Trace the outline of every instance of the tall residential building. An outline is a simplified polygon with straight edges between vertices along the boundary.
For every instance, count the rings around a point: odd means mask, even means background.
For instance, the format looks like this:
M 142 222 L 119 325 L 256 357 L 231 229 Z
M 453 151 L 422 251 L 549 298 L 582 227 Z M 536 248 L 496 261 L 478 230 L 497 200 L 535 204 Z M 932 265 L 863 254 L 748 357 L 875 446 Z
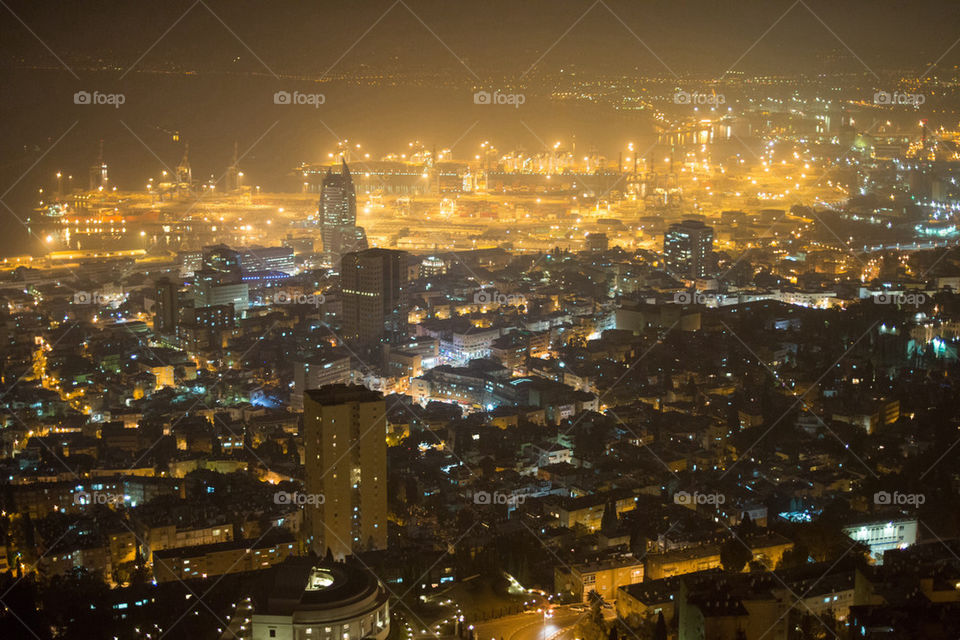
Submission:
M 365 344 L 381 342 L 396 343 L 407 336 L 407 316 L 406 293 L 408 279 L 407 254 L 403 251 L 375 248 L 344 255 L 341 263 L 342 333 L 345 340 Z
M 321 556 L 331 551 L 335 559 L 342 559 L 355 551 L 387 548 L 386 437 L 386 415 L 385 400 L 381 394 L 363 387 L 338 384 L 304 392 L 304 423 L 306 487 L 307 497 L 323 496 L 306 502 L 304 533 L 308 546 Z
M 344 159 L 341 172 L 335 175 L 329 168 L 323 179 L 319 204 L 319 215 L 323 250 L 337 259 L 345 253 L 368 248 L 364 230 L 357 226 L 356 190 L 348 167 Z
M 156 333 L 167 335 L 175 335 L 180 313 L 179 294 L 178 284 L 167 278 L 160 278 L 155 285 L 155 314 L 154 329 Z
M 704 278 L 711 272 L 711 259 L 713 239 L 713 229 L 696 220 L 685 220 L 679 223 L 673 223 L 665 234 L 663 250 L 666 265 L 672 275 L 688 279 Z
M 235 327 L 237 314 L 233 303 L 197 306 L 196 301 L 191 305 L 185 306 L 182 311 L 180 321 L 177 327 L 177 335 L 183 345 L 190 351 L 198 351 L 210 349 L 217 350 L 224 348 L 226 344 L 225 339 Z

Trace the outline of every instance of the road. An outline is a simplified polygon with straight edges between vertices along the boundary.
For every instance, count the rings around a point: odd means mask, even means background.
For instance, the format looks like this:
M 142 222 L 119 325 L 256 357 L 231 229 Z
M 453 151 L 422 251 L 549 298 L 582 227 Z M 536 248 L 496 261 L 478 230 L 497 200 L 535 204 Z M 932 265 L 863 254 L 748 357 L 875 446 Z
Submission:
M 228 627 L 221 632 L 220 640 L 241 640 L 252 637 L 252 631 L 251 618 L 254 612 L 252 600 L 248 597 L 238 602 L 231 618 L 230 618 Z
M 574 611 L 567 607 L 556 607 L 553 617 L 544 619 L 541 613 L 528 613 L 503 617 L 476 625 L 475 632 L 476 640 L 569 640 L 572 636 L 573 627 L 585 613 Z

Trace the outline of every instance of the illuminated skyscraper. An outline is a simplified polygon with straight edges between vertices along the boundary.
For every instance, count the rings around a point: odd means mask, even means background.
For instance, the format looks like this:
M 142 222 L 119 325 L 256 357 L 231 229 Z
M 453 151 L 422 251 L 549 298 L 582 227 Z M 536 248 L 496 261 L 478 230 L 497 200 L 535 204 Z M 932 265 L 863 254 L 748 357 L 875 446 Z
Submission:
M 322 557 L 329 549 L 337 560 L 360 550 L 384 549 L 387 545 L 386 442 L 386 415 L 385 400 L 381 394 L 363 387 L 338 384 L 306 391 L 304 395 L 304 423 L 306 487 L 308 497 L 323 496 L 305 504 L 305 532 L 307 545 Z
M 322 182 L 319 210 L 323 251 L 332 255 L 335 265 L 344 253 L 366 249 L 367 242 L 364 230 L 357 226 L 356 190 L 348 167 L 344 159 L 341 173 L 335 175 L 329 168 Z
M 322 182 L 320 202 L 321 225 L 326 226 L 348 226 L 356 224 L 356 194 L 349 168 L 344 160 L 342 164 L 342 170 L 340 174 L 333 174 L 329 168 Z
M 168 278 L 160 278 L 155 285 L 155 321 L 154 328 L 156 333 L 175 336 L 180 313 L 179 292 L 177 284 Z
M 703 278 L 711 272 L 711 259 L 713 239 L 713 229 L 696 220 L 685 220 L 679 223 L 672 224 L 665 234 L 663 252 L 666 265 L 672 275 L 682 278 L 690 279 Z
M 376 248 L 344 254 L 341 267 L 342 320 L 341 325 L 344 339 L 365 344 L 381 342 L 396 343 L 406 337 L 407 325 L 406 289 L 407 285 L 407 254 L 401 251 Z

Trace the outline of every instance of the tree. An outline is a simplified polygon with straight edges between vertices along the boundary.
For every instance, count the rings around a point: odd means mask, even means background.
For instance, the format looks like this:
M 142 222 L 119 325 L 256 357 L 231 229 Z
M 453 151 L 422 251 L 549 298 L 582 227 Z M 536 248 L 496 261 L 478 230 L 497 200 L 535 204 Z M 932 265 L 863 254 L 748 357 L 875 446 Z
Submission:
M 496 478 L 496 465 L 494 461 L 491 457 L 487 456 L 480 460 L 479 465 L 483 478 L 487 479 Z
M 601 521 L 601 531 L 605 534 L 611 534 L 617 531 L 619 527 L 619 522 L 615 502 L 614 500 L 610 500 L 605 506 Z
M 659 611 L 654 633 L 653 640 L 668 640 L 667 628 L 662 611 Z
M 869 550 L 861 543 L 857 543 L 857 547 L 850 549 L 851 541 L 849 537 L 842 532 L 838 523 L 842 521 L 840 518 L 832 515 L 821 515 L 820 519 L 812 523 L 804 523 L 797 528 L 793 535 L 796 544 L 804 546 L 809 550 L 809 554 L 817 561 L 823 562 L 845 554 L 855 557 L 860 556 L 865 558 Z
M 132 580 L 132 576 L 135 570 L 135 564 L 132 560 L 128 562 L 121 563 L 113 570 L 112 575 L 114 582 L 122 586 L 128 585 Z
M 588 594 L 588 601 L 590 605 L 590 612 L 579 620 L 576 626 L 575 636 L 581 640 L 608 640 L 607 634 L 604 623 L 602 610 L 603 604 L 603 597 L 593 589 Z
M 809 555 L 809 550 L 803 543 L 796 543 L 795 547 L 784 552 L 776 569 L 792 569 L 804 566 L 807 562 Z
M 734 538 L 725 543 L 721 548 L 720 555 L 721 563 L 725 571 L 736 572 L 741 572 L 749 561 L 752 559 L 752 552 L 741 540 Z
M 49 613 L 50 627 L 56 629 L 55 636 L 62 638 L 111 637 L 114 623 L 108 603 L 109 590 L 101 574 L 90 572 L 85 568 L 77 567 L 64 574 L 53 576 L 42 591 L 42 610 Z
M 286 440 L 285 448 L 288 459 L 292 462 L 296 464 L 300 464 L 300 457 L 298 448 L 295 439 L 291 436 Z
M 738 534 L 742 537 L 746 537 L 757 533 L 759 529 L 755 523 L 752 520 L 749 513 L 745 513 L 738 527 Z

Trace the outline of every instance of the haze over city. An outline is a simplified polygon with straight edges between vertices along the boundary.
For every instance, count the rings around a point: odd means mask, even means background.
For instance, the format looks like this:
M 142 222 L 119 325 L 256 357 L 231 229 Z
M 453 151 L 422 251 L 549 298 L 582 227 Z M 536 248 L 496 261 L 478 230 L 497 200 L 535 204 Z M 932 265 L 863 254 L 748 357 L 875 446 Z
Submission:
M 205 0 L 146 3 L 77 1 L 0 3 L 0 638 L 424 640 L 932 640 L 960 638 L 960 297 L 960 11 L 948 0 L 900 3 L 746 0 L 306 3 Z

